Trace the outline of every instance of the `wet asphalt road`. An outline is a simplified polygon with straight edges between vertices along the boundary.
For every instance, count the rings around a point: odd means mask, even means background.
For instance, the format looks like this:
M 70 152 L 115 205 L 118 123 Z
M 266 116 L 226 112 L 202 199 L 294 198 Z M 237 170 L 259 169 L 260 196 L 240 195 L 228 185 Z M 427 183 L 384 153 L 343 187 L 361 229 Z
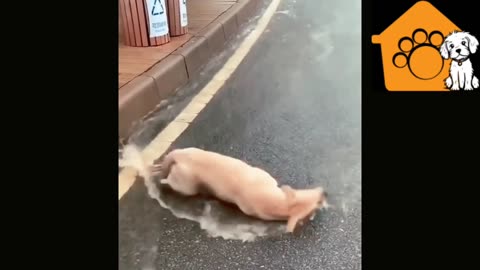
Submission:
M 268 28 L 239 67 L 231 79 L 177 141 L 172 146 L 176 148 L 193 146 L 233 156 L 265 169 L 281 182 L 298 188 L 320 184 L 330 193 L 330 202 L 336 207 L 321 213 L 312 223 L 306 225 L 298 235 L 281 235 L 244 243 L 240 241 L 209 237 L 195 222 L 177 218 L 148 197 L 142 181 L 137 181 L 119 202 L 119 269 L 316 269 L 361 269 L 361 165 L 360 6 L 360 0 L 283 0 Z M 169 108 L 175 110 L 175 103 Z M 190 88 L 200 88 L 195 84 Z

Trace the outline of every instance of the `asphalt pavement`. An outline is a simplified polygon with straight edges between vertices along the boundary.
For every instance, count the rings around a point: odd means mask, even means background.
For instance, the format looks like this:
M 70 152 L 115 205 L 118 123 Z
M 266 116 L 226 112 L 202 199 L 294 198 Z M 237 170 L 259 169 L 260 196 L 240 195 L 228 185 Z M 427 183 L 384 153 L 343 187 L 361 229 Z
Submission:
M 182 135 L 171 146 L 177 148 L 193 146 L 233 156 L 265 169 L 280 182 L 299 188 L 320 185 L 326 189 L 334 208 L 322 211 L 312 222 L 307 224 L 295 235 L 278 233 L 279 224 L 265 223 L 269 230 L 267 235 L 248 242 L 209 236 L 204 224 L 178 217 L 178 211 L 199 217 L 204 214 L 206 200 L 185 198 L 162 190 L 163 197 L 177 213 L 162 207 L 148 196 L 143 181 L 137 181 L 119 202 L 119 269 L 206 269 L 361 269 L 361 73 L 360 66 L 361 2 L 357 0 L 284 0 L 266 30 L 227 83 Z M 139 145 L 145 145 L 186 102 L 184 98 L 171 101 L 150 125 L 141 129 L 135 137 Z M 221 225 L 235 228 L 235 224 L 253 222 L 225 206 L 220 206 L 210 201 L 211 211 L 215 212 Z M 203 78 L 178 92 L 192 95 L 209 77 L 208 69 Z M 211 67 L 220 66 L 214 62 Z

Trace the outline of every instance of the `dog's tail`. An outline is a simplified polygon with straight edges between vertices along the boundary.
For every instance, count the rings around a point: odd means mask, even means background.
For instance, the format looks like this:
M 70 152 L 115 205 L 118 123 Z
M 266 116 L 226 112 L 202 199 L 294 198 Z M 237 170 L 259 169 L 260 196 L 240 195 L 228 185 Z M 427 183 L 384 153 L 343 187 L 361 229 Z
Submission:
M 125 146 L 123 149 L 123 155 L 121 159 L 119 159 L 119 167 L 131 167 L 137 170 L 140 176 L 144 177 L 145 178 L 149 178 L 150 176 L 150 172 L 146 163 L 145 162 L 144 158 L 143 158 L 140 150 L 136 145 L 130 144 Z
M 166 178 L 170 171 L 171 166 L 175 163 L 175 149 L 164 156 L 163 160 L 159 163 L 161 164 L 148 165 L 142 156 L 140 149 L 137 146 L 129 144 L 131 145 L 126 145 L 123 149 L 123 157 L 119 161 L 119 167 L 131 167 L 137 170 L 140 176 L 145 178 L 149 178 L 152 176 L 159 176 L 162 178 Z

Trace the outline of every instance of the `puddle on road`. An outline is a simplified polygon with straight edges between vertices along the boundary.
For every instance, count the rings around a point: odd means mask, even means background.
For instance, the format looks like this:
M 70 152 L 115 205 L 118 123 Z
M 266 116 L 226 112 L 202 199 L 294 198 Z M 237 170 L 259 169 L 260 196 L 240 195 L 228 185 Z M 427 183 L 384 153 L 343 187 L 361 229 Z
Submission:
M 228 239 L 246 241 L 253 241 L 258 237 L 273 236 L 282 234 L 285 230 L 285 222 L 267 222 L 244 215 L 240 210 L 233 206 L 225 204 L 213 199 L 209 199 L 202 197 L 188 197 L 180 195 L 168 187 L 162 185 L 153 187 L 159 191 L 155 197 L 161 206 L 171 211 L 174 216 L 196 222 L 200 225 L 200 228 L 204 230 L 212 237 L 221 237 L 227 240 Z
M 267 221 L 260 220 L 243 214 L 237 207 L 206 197 L 196 196 L 184 196 L 174 191 L 166 185 L 157 184 L 159 179 L 151 176 L 147 169 L 147 164 L 142 160 L 140 152 L 135 146 L 128 145 L 124 148 L 123 155 L 123 159 L 119 162 L 122 166 L 131 166 L 138 170 L 140 175 L 144 180 L 149 196 L 153 199 L 157 200 L 160 206 L 170 211 L 175 217 L 192 221 L 197 222 L 202 230 L 206 231 L 210 237 L 220 237 L 227 240 L 240 240 L 246 242 L 250 242 L 259 237 L 269 237 L 284 234 L 286 226 L 285 222 Z

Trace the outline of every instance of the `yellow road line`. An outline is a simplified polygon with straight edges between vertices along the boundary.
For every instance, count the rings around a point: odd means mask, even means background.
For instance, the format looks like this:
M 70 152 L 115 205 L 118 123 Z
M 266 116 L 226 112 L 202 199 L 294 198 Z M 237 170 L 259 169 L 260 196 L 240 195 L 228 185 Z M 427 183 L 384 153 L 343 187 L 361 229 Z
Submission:
M 179 137 L 200 112 L 230 77 L 251 49 L 262 33 L 263 33 L 279 5 L 282 0 L 272 0 L 265 12 L 259 20 L 254 30 L 246 37 L 238 48 L 219 71 L 215 74 L 213 78 L 192 100 L 183 111 L 156 136 L 143 150 L 141 154 L 146 164 L 151 164 L 159 157 L 164 154 L 174 140 Z M 125 167 L 119 175 L 119 201 L 133 184 L 136 178 L 137 173 L 136 169 L 129 167 Z

